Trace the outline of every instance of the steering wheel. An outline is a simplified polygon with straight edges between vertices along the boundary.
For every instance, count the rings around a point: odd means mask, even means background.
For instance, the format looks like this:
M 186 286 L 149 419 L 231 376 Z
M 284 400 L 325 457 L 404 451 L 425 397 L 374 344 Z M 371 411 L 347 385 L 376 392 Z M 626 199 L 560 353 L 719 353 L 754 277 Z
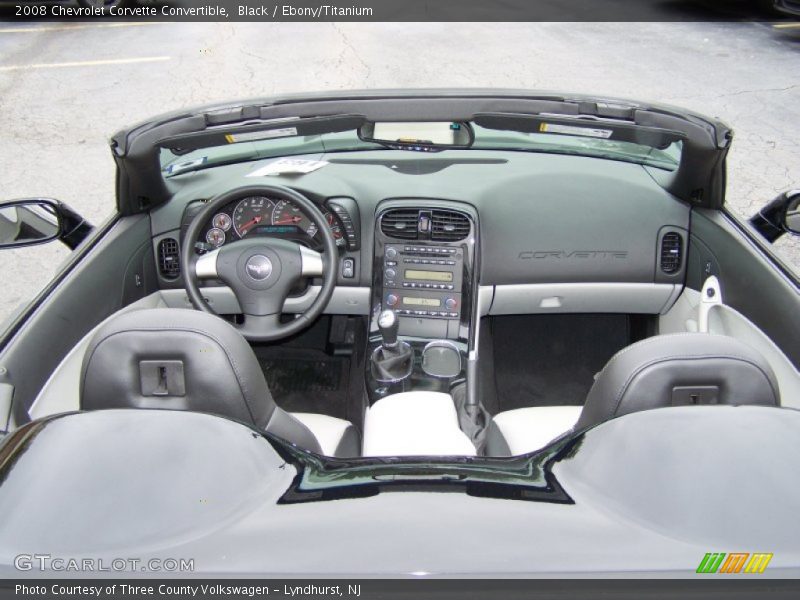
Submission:
M 198 279 L 217 279 L 223 281 L 234 293 L 240 305 L 244 319 L 242 323 L 233 325 L 250 341 L 274 341 L 293 335 L 311 324 L 323 311 L 330 299 L 336 283 L 335 268 L 331 268 L 337 254 L 336 241 L 323 214 L 313 202 L 298 192 L 283 186 L 254 185 L 234 189 L 215 196 L 193 217 L 186 232 L 181 252 L 181 271 L 184 275 L 185 287 L 189 298 L 196 309 L 217 315 L 203 298 L 198 286 Z M 194 244 L 206 223 L 222 208 L 235 201 L 250 196 L 266 196 L 289 201 L 297 205 L 316 225 L 323 238 L 324 254 L 287 240 L 262 237 L 245 238 L 196 257 Z M 315 276 L 323 278 L 321 290 L 307 310 L 290 323 L 280 323 L 283 304 L 290 292 L 301 279 Z

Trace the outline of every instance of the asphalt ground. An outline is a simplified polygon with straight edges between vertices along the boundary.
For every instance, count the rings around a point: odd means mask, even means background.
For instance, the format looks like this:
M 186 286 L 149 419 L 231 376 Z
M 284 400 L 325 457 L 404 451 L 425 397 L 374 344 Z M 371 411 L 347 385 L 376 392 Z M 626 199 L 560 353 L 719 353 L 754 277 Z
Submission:
M 736 135 L 729 159 L 728 203 L 735 213 L 746 218 L 784 189 L 800 187 L 800 30 L 792 21 L 756 22 L 610 23 L 178 23 L 130 22 L 109 19 L 85 22 L 0 22 L 0 199 L 47 195 L 65 201 L 95 224 L 107 219 L 114 209 L 114 166 L 106 140 L 118 129 L 168 110 L 223 100 L 312 90 L 421 87 L 505 87 L 578 92 L 670 103 L 721 118 L 733 126 Z M 68 252 L 64 245 L 55 244 L 0 253 L 0 321 L 44 286 Z M 774 247 L 782 259 L 800 272 L 800 243 L 785 238 Z

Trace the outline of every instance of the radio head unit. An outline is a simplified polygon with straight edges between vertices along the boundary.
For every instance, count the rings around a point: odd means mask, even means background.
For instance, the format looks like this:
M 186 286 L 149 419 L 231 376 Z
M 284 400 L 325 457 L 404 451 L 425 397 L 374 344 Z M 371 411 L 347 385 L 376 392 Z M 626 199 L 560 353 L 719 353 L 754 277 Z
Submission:
M 382 305 L 384 309 L 394 310 L 400 315 L 447 319 L 460 319 L 461 313 L 464 256 L 462 248 L 452 246 L 426 245 L 387 244 L 384 248 Z

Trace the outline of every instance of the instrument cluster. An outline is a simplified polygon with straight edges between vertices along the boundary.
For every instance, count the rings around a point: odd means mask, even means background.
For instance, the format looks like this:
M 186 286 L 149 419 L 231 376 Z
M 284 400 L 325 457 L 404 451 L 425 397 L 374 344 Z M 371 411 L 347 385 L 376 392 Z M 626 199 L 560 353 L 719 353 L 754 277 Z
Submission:
M 264 196 L 251 196 L 231 204 L 213 216 L 203 235 L 203 239 L 198 240 L 198 249 L 208 251 L 218 248 L 228 243 L 251 236 L 273 236 L 284 237 L 314 247 L 322 246 L 317 225 L 295 204 L 286 200 L 274 200 Z M 339 217 L 325 208 L 320 207 L 338 247 L 346 246 L 345 231 Z

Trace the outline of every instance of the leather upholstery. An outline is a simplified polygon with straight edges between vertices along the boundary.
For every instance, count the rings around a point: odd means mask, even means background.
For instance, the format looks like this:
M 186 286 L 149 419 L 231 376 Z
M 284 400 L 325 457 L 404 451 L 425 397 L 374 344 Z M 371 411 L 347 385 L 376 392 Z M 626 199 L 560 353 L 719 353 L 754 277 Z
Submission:
M 320 445 L 324 455 L 342 458 L 360 457 L 360 437 L 355 427 L 348 421 L 326 415 L 313 413 L 289 413 L 293 417 L 302 423 L 312 431 Z
M 615 355 L 598 375 L 578 418 L 575 407 L 531 407 L 500 413 L 494 417 L 487 434 L 487 454 L 491 456 L 517 455 L 539 449 L 570 431 L 577 431 L 625 414 L 675 405 L 675 390 L 713 390 L 712 401 L 719 404 L 780 406 L 779 387 L 773 371 L 764 357 L 754 349 L 732 337 L 702 333 L 683 333 L 652 337 L 627 347 Z
M 580 429 L 629 413 L 673 405 L 673 392 L 675 388 L 716 387 L 718 391 L 717 404 L 779 406 L 779 388 L 773 371 L 763 356 L 749 346 L 732 337 L 702 333 L 684 333 L 680 334 L 655 336 L 632 345 L 617 353 L 607 364 L 595 380 L 575 428 Z
M 487 454 L 496 456 L 509 455 L 514 456 L 524 454 L 544 447 L 574 427 L 581 413 L 581 406 L 541 406 L 516 409 L 503 412 L 494 417 L 487 442 Z
M 449 394 L 425 391 L 399 393 L 387 396 L 377 401 L 366 412 L 362 456 L 476 456 L 476 449 L 469 437 L 461 430 L 453 399 Z
M 241 421 L 273 434 L 312 452 L 322 453 L 318 439 L 308 427 L 276 405 L 270 393 L 261 368 L 247 342 L 233 327 L 218 317 L 197 311 L 182 309 L 145 309 L 122 314 L 109 320 L 96 332 L 87 349 L 83 362 L 80 383 L 82 410 L 117 408 L 153 408 L 213 413 Z M 171 391 L 166 395 L 152 395 L 143 390 L 142 362 L 160 364 L 181 363 L 183 372 L 181 379 L 185 389 L 182 394 Z

